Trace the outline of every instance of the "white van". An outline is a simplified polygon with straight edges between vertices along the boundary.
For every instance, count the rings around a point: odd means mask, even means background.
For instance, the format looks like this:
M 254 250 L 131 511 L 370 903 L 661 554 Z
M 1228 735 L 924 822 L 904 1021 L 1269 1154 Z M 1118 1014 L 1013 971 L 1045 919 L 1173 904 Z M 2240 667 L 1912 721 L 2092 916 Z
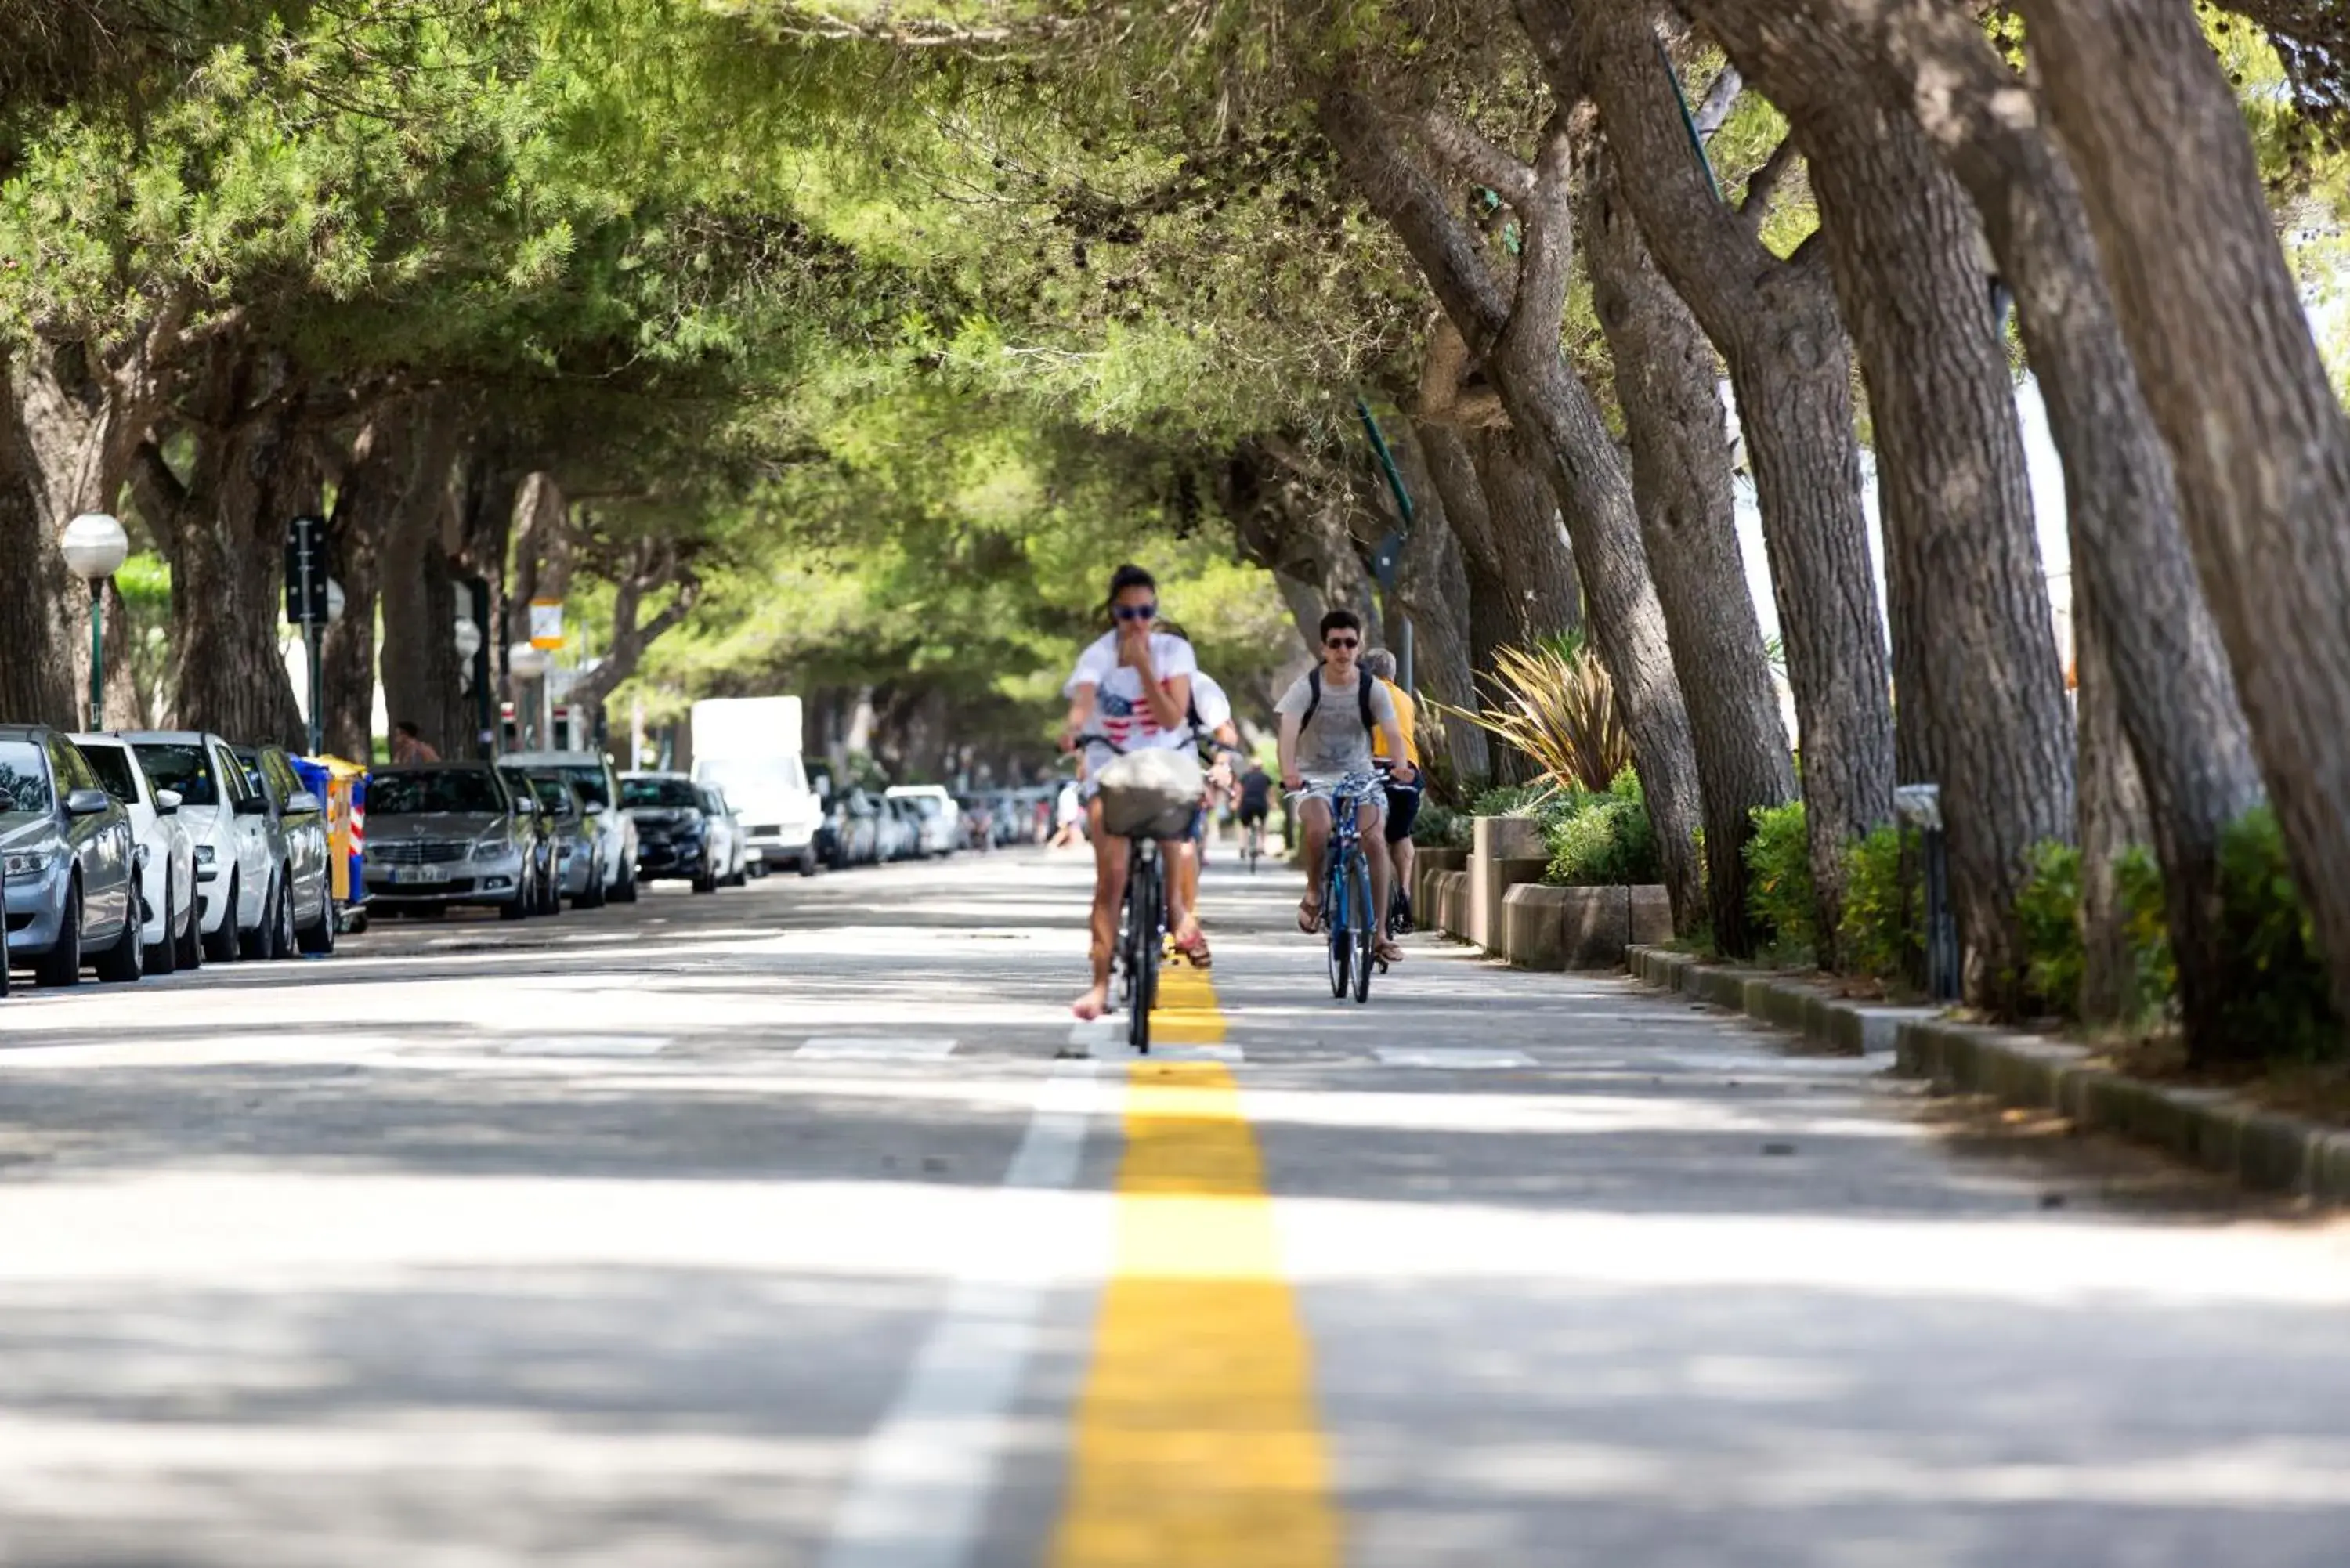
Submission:
M 802 876 L 813 876 L 819 869 L 815 840 L 824 815 L 823 803 L 811 784 L 802 755 L 803 707 L 799 697 L 703 700 L 693 703 L 691 714 L 692 782 L 721 790 L 743 825 L 750 866 L 760 873 L 795 867 Z

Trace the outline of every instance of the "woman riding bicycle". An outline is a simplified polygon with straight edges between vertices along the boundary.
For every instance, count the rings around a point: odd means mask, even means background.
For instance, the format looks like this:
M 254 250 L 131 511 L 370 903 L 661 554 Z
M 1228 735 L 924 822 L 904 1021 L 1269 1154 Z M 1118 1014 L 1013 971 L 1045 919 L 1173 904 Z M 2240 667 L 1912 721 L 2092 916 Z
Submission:
M 1343 608 L 1327 612 L 1320 623 L 1323 661 L 1285 692 L 1274 708 L 1280 719 L 1278 751 L 1284 789 L 1304 793 L 1300 814 L 1305 827 L 1308 888 L 1298 915 L 1300 929 L 1311 934 L 1320 924 L 1325 856 L 1332 827 L 1331 801 L 1341 792 L 1359 797 L 1357 819 L 1374 882 L 1373 909 L 1387 909 L 1391 867 L 1382 833 L 1383 795 L 1373 770 L 1372 734 L 1382 733 L 1389 756 L 1409 758 L 1395 705 L 1383 686 L 1357 668 L 1363 633 L 1358 617 Z M 1374 956 L 1390 964 L 1403 956 L 1381 925 Z M 1392 777 L 1409 784 L 1418 774 L 1408 760 L 1399 763 Z
M 1072 700 L 1064 732 L 1065 746 L 1086 745 L 1087 811 L 1097 867 L 1091 917 L 1091 986 L 1072 1006 L 1079 1019 L 1096 1019 L 1107 1012 L 1113 950 L 1128 874 L 1128 842 L 1104 830 L 1097 790 L 1101 770 L 1118 754 L 1149 749 L 1180 750 L 1195 743 L 1190 723 L 1191 680 L 1197 668 L 1192 648 L 1184 639 L 1154 629 L 1158 608 L 1155 579 L 1146 569 L 1129 565 L 1118 566 L 1110 582 L 1108 608 L 1113 628 L 1084 650 L 1064 691 Z M 1168 916 L 1179 949 L 1199 962 L 1207 946 L 1193 913 L 1171 888 Z M 1179 847 L 1171 842 L 1160 845 L 1161 855 L 1174 865 Z

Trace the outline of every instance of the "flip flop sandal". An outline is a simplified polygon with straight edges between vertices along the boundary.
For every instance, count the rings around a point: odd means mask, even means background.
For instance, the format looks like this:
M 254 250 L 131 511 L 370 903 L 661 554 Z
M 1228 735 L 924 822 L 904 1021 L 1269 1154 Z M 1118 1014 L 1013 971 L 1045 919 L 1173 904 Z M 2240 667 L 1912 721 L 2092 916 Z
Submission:
M 1212 958 L 1206 937 L 1201 933 L 1191 947 L 1177 946 L 1176 950 L 1192 968 L 1201 971 L 1211 970 L 1212 964 Z
M 1321 929 L 1322 916 L 1318 903 L 1308 900 L 1300 902 L 1297 924 L 1301 931 L 1306 934 L 1315 934 Z

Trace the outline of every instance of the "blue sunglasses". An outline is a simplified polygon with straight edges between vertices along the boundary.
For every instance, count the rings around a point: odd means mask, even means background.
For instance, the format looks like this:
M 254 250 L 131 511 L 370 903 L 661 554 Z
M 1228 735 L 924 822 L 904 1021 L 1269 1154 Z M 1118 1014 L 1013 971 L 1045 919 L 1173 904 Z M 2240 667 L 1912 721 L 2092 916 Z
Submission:
M 1115 606 L 1113 612 L 1116 618 L 1121 622 L 1135 621 L 1149 621 L 1156 618 L 1156 605 Z

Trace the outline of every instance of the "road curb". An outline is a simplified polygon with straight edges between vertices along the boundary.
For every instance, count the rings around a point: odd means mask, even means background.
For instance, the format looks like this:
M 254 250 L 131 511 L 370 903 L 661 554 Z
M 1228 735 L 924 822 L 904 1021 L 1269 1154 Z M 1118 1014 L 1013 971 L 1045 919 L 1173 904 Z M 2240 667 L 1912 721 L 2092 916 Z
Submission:
M 2147 1144 L 2259 1191 L 2293 1195 L 2324 1205 L 2350 1205 L 2350 1132 L 2267 1110 L 2227 1093 L 2158 1085 L 2091 1064 L 2087 1049 L 2045 1037 L 1951 1022 L 1932 1009 L 1850 1002 L 1797 978 L 1752 973 L 1658 947 L 1627 948 L 1627 965 L 1635 980 L 1795 1033 L 1851 1054 L 1891 1055 L 1897 1071 L 1950 1090 L 1985 1095 L 2005 1106 L 2054 1111 L 2080 1125 Z

